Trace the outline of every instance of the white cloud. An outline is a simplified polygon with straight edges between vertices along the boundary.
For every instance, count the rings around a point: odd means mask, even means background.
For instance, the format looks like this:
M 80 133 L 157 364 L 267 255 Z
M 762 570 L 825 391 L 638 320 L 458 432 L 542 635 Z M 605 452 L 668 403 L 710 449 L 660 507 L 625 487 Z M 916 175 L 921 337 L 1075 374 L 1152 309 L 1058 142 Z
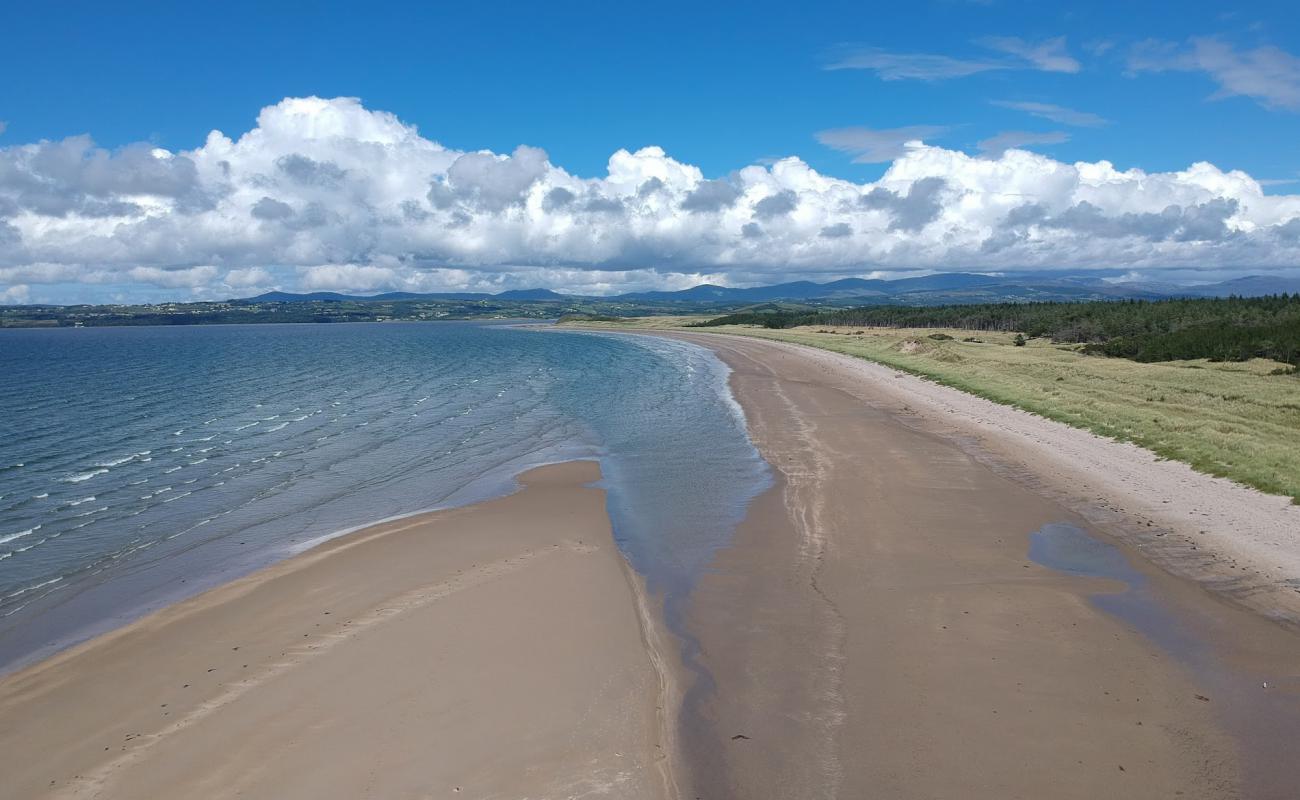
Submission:
M 829 70 L 857 69 L 871 71 L 884 81 L 909 80 L 935 81 L 968 76 L 992 71 L 1028 69 L 1051 72 L 1077 73 L 1081 68 L 1079 62 L 1069 55 L 1064 36 L 1033 43 L 1016 37 L 986 37 L 975 41 L 980 45 L 1003 54 L 1001 58 L 962 58 L 930 53 L 895 53 L 876 47 L 862 47 L 840 48 L 824 67 Z
M 274 282 L 274 277 L 265 269 L 258 267 L 231 270 L 227 273 L 223 281 L 226 286 L 233 288 L 259 287 L 269 285 Z
M 1076 73 L 1080 71 L 1081 65 L 1077 60 L 1070 56 L 1067 50 L 1065 37 L 1061 36 L 1038 42 L 1033 42 L 1015 37 L 987 37 L 978 41 L 985 46 L 1020 58 L 1036 69 L 1049 72 Z
M 0 305 L 22 305 L 30 302 L 30 296 L 29 287 L 24 284 L 16 284 L 0 290 Z
M 1008 149 L 1022 149 L 1036 145 L 1064 143 L 1070 139 L 1069 135 L 1064 132 L 1046 132 L 1004 131 L 981 141 L 977 145 L 981 154 L 993 156 L 1000 156 Z
M 164 288 L 199 288 L 210 284 L 218 274 L 218 268 L 211 266 L 199 266 L 187 268 L 163 268 L 142 266 L 132 268 L 125 273 L 134 282 L 145 283 Z
M 891 53 L 880 48 L 870 47 L 844 52 L 827 65 L 827 70 L 859 69 L 873 71 L 883 80 L 921 80 L 930 81 L 969 76 L 978 73 L 1009 68 L 1006 64 L 985 59 L 961 59 L 939 54 L 909 53 Z
M 854 163 L 881 163 L 891 161 L 903 155 L 910 146 L 921 146 L 923 139 L 930 139 L 943 135 L 947 129 L 941 126 L 909 126 L 889 129 L 875 129 L 863 127 L 849 127 L 820 131 L 815 135 L 819 142 L 842 152 L 852 154 Z
M 1079 127 L 1098 127 L 1106 125 L 1110 122 L 1099 115 L 1088 112 L 1083 112 L 1053 104 L 1023 101 L 992 101 L 992 105 L 1010 109 L 1022 111 L 1031 115 L 1062 124 Z
M 215 131 L 196 149 L 173 153 L 142 145 L 108 152 L 83 137 L 0 148 L 0 291 L 17 295 L 19 286 L 81 285 L 113 292 L 185 292 L 193 296 L 230 296 L 267 288 L 436 291 L 448 289 L 489 291 L 538 285 L 578 292 L 607 292 L 690 285 L 695 282 L 750 283 L 809 277 L 824 279 L 881 270 L 1034 267 L 1228 268 L 1300 263 L 1300 195 L 1267 194 L 1251 176 L 1202 163 L 1169 174 L 1115 169 L 1108 161 L 1067 163 L 1014 148 L 988 158 L 920 143 L 941 128 L 848 129 L 820 134 L 821 140 L 865 160 L 892 160 L 879 181 L 861 183 L 823 175 L 795 157 L 712 177 L 654 147 L 613 153 L 604 175 L 583 178 L 554 165 L 542 150 L 523 145 L 507 155 L 449 150 L 389 114 L 368 110 L 355 99 L 290 98 L 261 111 L 256 128 L 235 139 Z M 1030 142 L 1001 139 L 990 150 Z
M 1252 49 L 1238 49 L 1216 37 L 1191 38 L 1186 45 L 1153 40 L 1137 44 L 1129 54 L 1128 66 L 1131 72 L 1203 71 L 1219 84 L 1219 90 L 1210 97 L 1215 100 L 1236 96 L 1250 97 L 1267 108 L 1300 111 L 1300 58 L 1274 46 L 1263 46 Z

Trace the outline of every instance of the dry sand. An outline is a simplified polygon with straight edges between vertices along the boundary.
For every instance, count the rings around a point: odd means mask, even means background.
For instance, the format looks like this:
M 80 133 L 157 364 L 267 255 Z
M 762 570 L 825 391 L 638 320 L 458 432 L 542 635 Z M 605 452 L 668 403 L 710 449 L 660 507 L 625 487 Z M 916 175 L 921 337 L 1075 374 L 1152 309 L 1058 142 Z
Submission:
M 1115 581 L 1071 576 L 1028 560 L 1029 535 L 1046 523 L 1071 522 L 1111 541 L 1148 542 L 1128 534 L 1152 520 L 1176 533 L 1189 509 L 1211 537 L 1277 544 L 1288 560 L 1297 552 L 1290 507 L 1076 430 L 846 357 L 778 343 L 707 334 L 684 337 L 713 348 L 733 369 L 731 382 L 757 444 L 777 473 L 779 485 L 752 505 L 747 520 L 695 592 L 691 622 L 717 690 L 689 716 L 706 722 L 683 736 L 693 759 L 694 794 L 709 798 L 866 797 L 895 798 L 1293 798 L 1300 671 L 1300 641 L 1293 631 L 1146 564 L 1135 547 L 1124 549 L 1149 582 L 1146 590 L 1178 626 L 1176 647 L 1142 636 L 1139 623 L 1102 612 L 1090 597 L 1125 589 Z M 1177 565 L 1177 554 L 1165 550 L 1160 563 Z
M 526 472 L 520 493 L 474 506 L 423 515 L 361 531 L 168 609 L 0 681 L 0 794 L 7 798 L 249 798 L 658 797 L 667 796 L 666 711 L 671 712 L 649 621 L 635 581 L 612 539 L 602 491 L 585 485 L 599 477 L 595 463 L 575 462 Z

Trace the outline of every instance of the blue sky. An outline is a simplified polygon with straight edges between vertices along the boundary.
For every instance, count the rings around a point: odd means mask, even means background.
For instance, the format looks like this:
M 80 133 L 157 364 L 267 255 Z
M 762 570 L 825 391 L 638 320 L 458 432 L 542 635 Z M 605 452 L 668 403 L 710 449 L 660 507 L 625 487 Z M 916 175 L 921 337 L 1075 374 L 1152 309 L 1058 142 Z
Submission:
M 140 141 L 179 155 L 199 148 L 214 128 L 234 141 L 254 127 L 260 110 L 294 97 L 356 97 L 368 112 L 387 112 L 449 150 L 511 154 L 521 143 L 544 149 L 550 163 L 576 177 L 601 178 L 613 152 L 655 146 L 714 180 L 751 165 L 795 156 L 819 175 L 855 182 L 867 195 L 879 180 L 905 198 L 907 176 L 887 173 L 908 137 L 948 151 L 995 157 L 1009 144 L 1065 163 L 1110 161 L 1117 169 L 1169 174 L 1204 160 L 1223 171 L 1244 170 L 1271 196 L 1300 192 L 1300 14 L 1291 3 L 1110 3 L 920 0 L 912 3 L 402 4 L 283 3 L 163 4 L 10 4 L 0 36 L 0 70 L 9 77 L 0 93 L 0 151 L 85 134 L 110 157 Z M 512 283 L 502 266 L 589 268 L 609 272 L 647 271 L 639 283 L 666 285 L 707 275 L 742 282 L 803 270 L 798 256 L 780 256 L 776 270 L 730 251 L 694 251 L 687 266 L 640 240 L 621 253 L 511 250 L 494 259 L 449 246 L 403 248 L 379 254 L 407 269 L 475 269 L 480 281 Z M 138 263 L 158 270 L 264 268 L 283 286 L 314 266 L 384 267 L 370 250 L 297 258 L 287 248 L 231 254 L 208 247 L 167 257 L 143 253 Z M 95 270 L 94 253 L 68 258 L 67 247 L 33 241 L 39 227 L 29 215 L 10 223 L 29 255 L 0 264 L 0 289 L 28 286 L 8 297 L 72 296 L 80 281 L 68 269 L 44 284 L 33 278 L 32 264 L 68 261 Z M 806 262 L 815 270 L 862 275 L 877 268 L 945 269 L 980 260 L 865 249 L 857 262 L 847 254 Z M 1206 259 L 1229 267 L 1292 267 L 1290 250 L 1255 250 Z M 1109 263 L 1170 268 L 1196 266 L 1186 253 L 1170 258 L 1171 247 L 1155 255 L 1118 247 Z M 168 279 L 135 292 L 221 291 L 219 282 L 197 287 Z M 1274 209 L 1237 231 L 1287 223 L 1290 206 Z M 1160 212 L 1119 200 L 1107 214 Z M 89 287 L 129 287 L 134 283 L 96 275 Z M 833 220 L 819 217 L 808 230 L 825 231 Z M 1074 266 L 1098 264 L 1097 253 L 1074 260 Z M 1208 200 L 1173 198 L 1182 209 Z M 538 273 L 532 277 L 559 286 L 564 281 Z M 407 287 L 408 281 L 353 289 Z M 266 197 L 303 210 L 269 190 Z M 447 272 L 431 286 L 457 281 Z

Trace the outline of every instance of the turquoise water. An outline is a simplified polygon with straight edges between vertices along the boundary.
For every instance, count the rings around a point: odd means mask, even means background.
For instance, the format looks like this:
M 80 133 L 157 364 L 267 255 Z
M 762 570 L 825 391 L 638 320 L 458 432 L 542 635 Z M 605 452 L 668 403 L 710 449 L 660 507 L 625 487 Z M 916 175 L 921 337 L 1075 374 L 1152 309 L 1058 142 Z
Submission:
M 531 330 L 491 324 L 432 323 L 76 329 L 0 331 L 0 669 L 15 666 L 309 546 L 324 537 L 393 516 L 469 502 L 510 491 L 514 474 L 530 466 L 578 457 L 601 460 L 616 538 L 631 563 L 674 609 L 740 519 L 749 500 L 769 483 L 767 469 L 745 434 L 743 419 L 726 386 L 726 368 L 706 350 L 685 343 L 642 337 Z

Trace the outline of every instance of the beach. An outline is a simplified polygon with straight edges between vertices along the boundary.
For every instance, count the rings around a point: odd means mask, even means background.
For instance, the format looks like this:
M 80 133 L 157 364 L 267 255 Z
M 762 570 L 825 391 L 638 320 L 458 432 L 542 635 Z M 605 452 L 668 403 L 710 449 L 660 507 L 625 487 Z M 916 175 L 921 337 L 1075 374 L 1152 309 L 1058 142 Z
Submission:
M 666 797 L 665 715 L 671 712 L 655 639 L 637 582 L 613 543 L 595 463 L 582 461 L 534 469 L 521 477 L 522 490 L 501 499 L 371 527 L 174 606 L 0 681 L 0 767 L 7 797 L 235 797 L 291 798 L 576 796 L 611 792 L 620 797 Z
M 751 438 L 773 472 L 769 487 L 750 501 L 727 546 L 712 552 L 669 625 L 664 594 L 651 588 L 615 537 L 596 461 L 571 461 L 524 471 L 512 495 L 365 527 L 160 611 L 0 679 L 0 760 L 7 796 L 24 798 L 248 797 L 714 798 L 1289 798 L 1300 730 L 1300 644 L 1287 588 L 1296 551 L 1293 506 L 1109 441 L 859 360 L 797 346 L 725 335 L 658 333 L 703 345 L 722 358 Z
M 1300 647 L 1293 629 L 1254 612 L 1264 592 L 1229 593 L 1166 574 L 1144 558 L 1151 516 L 1130 500 L 1160 482 L 1168 470 L 1191 483 L 1216 481 L 1097 437 L 861 361 L 802 347 L 729 336 L 686 334 L 723 357 L 757 445 L 779 474 L 778 485 L 754 503 L 734 542 L 695 590 L 692 625 L 717 688 L 699 715 L 710 723 L 696 751 L 708 754 L 693 771 L 704 796 L 761 797 L 1288 797 L 1293 787 Z M 1045 567 L 1028 557 L 1033 538 L 1062 523 L 1107 539 L 1133 565 L 1129 583 Z M 1234 504 L 1220 510 L 1240 526 L 1217 529 L 1220 539 L 1296 536 L 1276 523 L 1295 516 L 1283 501 L 1221 482 Z M 1179 572 L 1206 574 L 1211 561 L 1200 557 Z M 1180 564 L 1173 546 L 1159 555 L 1161 564 Z M 1020 415 L 1028 433 L 1003 422 L 1003 415 Z M 1201 508 L 1223 500 L 1212 492 L 1196 498 Z M 1106 612 L 1104 598 L 1133 599 Z M 1088 461 L 1067 444 L 1087 445 Z M 1273 616 L 1284 617 L 1292 606 L 1277 604 Z

